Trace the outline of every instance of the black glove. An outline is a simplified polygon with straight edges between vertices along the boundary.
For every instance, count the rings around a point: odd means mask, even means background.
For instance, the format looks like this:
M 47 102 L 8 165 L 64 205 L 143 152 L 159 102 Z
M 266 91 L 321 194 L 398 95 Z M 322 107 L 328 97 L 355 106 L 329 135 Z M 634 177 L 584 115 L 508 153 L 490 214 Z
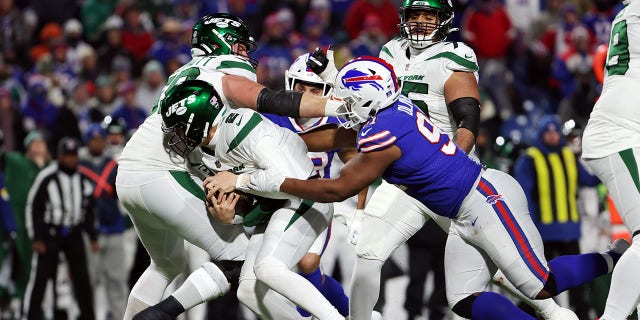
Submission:
M 326 69 L 329 63 L 329 60 L 326 53 L 319 47 L 317 47 L 310 57 L 306 64 L 308 68 L 310 68 L 315 74 L 319 75 Z M 333 50 L 333 46 L 331 44 L 327 50 Z

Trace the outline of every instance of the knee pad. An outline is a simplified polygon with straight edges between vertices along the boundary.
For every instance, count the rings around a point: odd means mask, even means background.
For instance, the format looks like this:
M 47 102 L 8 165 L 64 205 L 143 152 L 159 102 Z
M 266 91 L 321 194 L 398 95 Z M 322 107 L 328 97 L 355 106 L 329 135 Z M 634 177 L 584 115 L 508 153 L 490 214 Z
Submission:
M 474 302 L 477 298 L 477 296 L 472 294 L 454 304 L 452 307 L 450 304 L 451 310 L 459 316 L 467 319 L 471 319 L 472 317 L 472 306 Z
M 239 301 L 246 306 L 251 307 L 257 304 L 256 294 L 255 292 L 257 280 L 243 280 L 239 282 L 237 292 L 237 296 Z
M 278 275 L 284 272 L 290 272 L 287 266 L 282 262 L 272 257 L 268 257 L 263 259 L 258 263 L 254 264 L 254 272 L 256 277 L 259 281 L 263 282 L 269 286 L 274 281 L 278 281 Z

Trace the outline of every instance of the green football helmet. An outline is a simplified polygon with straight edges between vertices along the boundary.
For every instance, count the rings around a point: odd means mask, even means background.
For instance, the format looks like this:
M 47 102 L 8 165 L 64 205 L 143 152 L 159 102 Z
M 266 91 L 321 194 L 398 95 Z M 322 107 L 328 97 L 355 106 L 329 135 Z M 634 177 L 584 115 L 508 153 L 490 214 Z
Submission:
M 232 47 L 237 43 L 244 44 L 248 53 L 254 51 L 256 47 L 255 39 L 251 36 L 248 26 L 242 20 L 232 15 L 224 13 L 208 14 L 193 25 L 191 41 L 192 51 L 192 56 L 214 55 L 240 54 Z M 257 61 L 248 57 L 249 62 L 256 67 Z
M 400 22 L 399 26 L 402 37 L 409 40 L 411 47 L 418 49 L 422 49 L 432 44 L 439 42 L 444 41 L 450 32 L 458 29 L 451 29 L 454 13 L 451 0 L 404 0 L 399 10 Z M 439 23 L 435 24 L 412 22 L 408 22 L 410 14 L 415 11 L 435 12 L 438 17 Z M 428 27 L 435 28 L 429 35 L 419 31 L 428 29 Z
M 163 124 L 162 128 L 166 135 L 166 144 L 171 150 L 184 157 L 201 144 L 209 134 L 209 129 L 219 123 L 224 113 L 225 108 L 220 97 L 211 84 L 201 80 L 187 80 L 170 88 L 164 98 L 159 101 L 160 112 L 163 120 Z

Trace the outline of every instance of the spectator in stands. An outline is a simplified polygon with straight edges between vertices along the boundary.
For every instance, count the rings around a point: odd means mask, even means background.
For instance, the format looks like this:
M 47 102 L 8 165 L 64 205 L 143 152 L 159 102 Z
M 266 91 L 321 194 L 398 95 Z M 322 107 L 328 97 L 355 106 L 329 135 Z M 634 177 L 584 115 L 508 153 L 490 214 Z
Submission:
M 50 81 L 45 77 L 38 75 L 30 76 L 28 83 L 28 97 L 25 103 L 21 108 L 21 111 L 24 117 L 25 123 L 25 128 L 30 131 L 35 129 L 42 130 L 49 134 L 53 133 L 58 112 L 58 108 L 49 99 L 48 94 L 48 90 L 50 86 Z
M 124 26 L 122 30 L 122 44 L 133 56 L 134 60 L 138 66 L 137 71 L 134 67 L 134 74 L 139 75 L 141 64 L 143 64 L 153 44 L 154 40 L 153 35 L 147 27 L 143 23 L 141 16 L 142 10 L 137 5 L 133 4 L 125 8 L 123 15 L 124 22 Z
M 165 84 L 165 75 L 161 64 L 158 61 L 152 60 L 145 64 L 143 69 L 141 81 L 136 92 L 135 103 L 139 106 L 150 109 L 155 103 L 159 96 Z
M 83 0 L 81 10 L 80 17 L 84 31 L 84 34 L 89 42 L 93 44 L 98 42 L 100 39 L 103 25 L 114 12 L 116 1 L 90 0 Z
M 2 0 L 0 3 L 0 21 L 2 21 L 2 31 L 0 34 L 0 55 L 6 61 L 18 63 L 23 66 L 28 65 L 28 50 L 31 42 L 30 33 L 22 15 L 19 9 L 15 7 L 13 0 Z
M 11 99 L 9 90 L 3 87 L 0 87 L 0 131 L 3 131 L 4 150 L 13 151 L 20 151 L 24 150 L 22 147 L 22 142 L 25 138 L 26 134 L 23 124 L 23 118 L 15 102 Z
M 191 47 L 190 42 L 184 43 L 182 35 L 183 31 L 180 22 L 174 18 L 166 18 L 162 24 L 161 35 L 156 40 L 150 50 L 149 57 L 160 62 L 163 66 L 167 63 L 171 57 L 181 54 L 189 55 Z
M 490 95 L 499 112 L 502 119 L 506 119 L 514 113 L 510 100 L 508 91 L 507 68 L 507 58 L 509 47 L 514 37 L 514 31 L 510 20 L 503 5 L 497 0 L 480 0 L 467 8 L 463 22 L 462 31 L 463 38 L 474 50 L 478 59 L 479 73 L 479 86 L 485 89 Z
M 122 39 L 122 29 L 124 23 L 120 17 L 116 15 L 112 15 L 104 22 L 103 40 L 101 45 L 98 50 L 98 62 L 101 73 L 110 73 L 113 61 L 117 57 L 122 57 L 132 63 L 133 59 L 133 56 L 130 51 L 123 46 Z
M 118 95 L 122 97 L 122 103 L 111 115 L 114 121 L 119 121 L 121 118 L 124 122 L 126 127 L 125 128 L 126 132 L 130 132 L 132 130 L 137 129 L 140 124 L 144 121 L 148 114 L 147 113 L 148 107 L 140 106 L 136 104 L 136 93 L 137 87 L 135 81 L 127 81 L 118 85 Z
M 399 16 L 396 13 L 398 8 L 389 0 L 354 0 L 350 6 L 344 18 L 344 27 L 349 35 L 350 39 L 354 39 L 358 37 L 364 26 L 363 22 L 366 17 L 371 14 L 376 15 L 381 19 L 381 31 L 389 38 L 390 38 L 398 33 Z
M 381 20 L 376 14 L 368 14 L 363 21 L 363 29 L 357 38 L 351 41 L 350 46 L 354 56 L 376 56 L 384 44 L 389 40 L 381 30 Z
M 66 58 L 68 63 L 76 75 L 80 72 L 82 66 L 81 59 L 80 55 L 81 51 L 91 49 L 91 48 L 87 43 L 82 40 L 82 25 L 78 19 L 73 18 L 65 22 L 63 27 L 64 37 L 65 42 L 67 51 L 66 54 Z
M 113 82 L 109 76 L 103 75 L 98 77 L 95 84 L 96 86 L 96 95 L 91 99 L 95 100 L 97 111 L 101 112 L 104 116 L 109 115 L 114 112 L 117 107 L 122 104 L 122 99 L 118 97 L 115 90 L 115 86 Z

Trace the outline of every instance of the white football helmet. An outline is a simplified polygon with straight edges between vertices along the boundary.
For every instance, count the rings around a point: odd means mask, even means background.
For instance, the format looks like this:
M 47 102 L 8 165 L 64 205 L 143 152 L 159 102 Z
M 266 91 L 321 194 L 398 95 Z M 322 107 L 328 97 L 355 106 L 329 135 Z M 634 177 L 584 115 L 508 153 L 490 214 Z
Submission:
M 395 73 L 392 66 L 380 58 L 368 56 L 364 56 L 352 60 L 343 66 L 336 77 L 333 96 L 346 102 L 344 110 L 339 110 L 339 115 L 346 121 L 342 123 L 343 127 L 350 128 L 366 121 L 380 110 L 385 108 L 396 102 L 401 92 Z
M 322 78 L 309 69 L 306 64 L 310 57 L 310 53 L 305 53 L 297 58 L 292 64 L 289 69 L 285 71 L 285 88 L 288 90 L 294 90 L 295 85 L 296 81 L 306 82 L 307 83 L 316 84 L 322 86 L 323 90 L 323 97 L 328 97 L 331 93 L 332 89 L 329 83 L 325 82 Z

